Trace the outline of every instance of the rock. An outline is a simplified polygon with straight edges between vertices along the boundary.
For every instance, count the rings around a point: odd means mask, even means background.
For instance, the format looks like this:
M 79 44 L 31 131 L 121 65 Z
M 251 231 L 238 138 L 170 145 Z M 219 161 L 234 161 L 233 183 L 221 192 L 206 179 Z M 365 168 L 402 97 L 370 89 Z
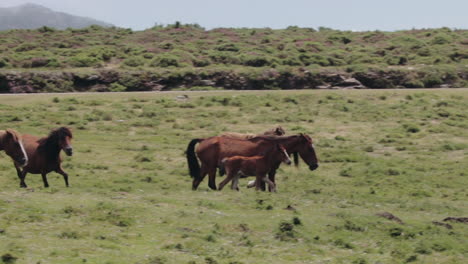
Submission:
M 448 221 L 462 223 L 466 223 L 464 224 L 468 223 L 468 217 L 448 217 L 442 220 L 445 222 Z
M 217 84 L 214 81 L 210 80 L 198 80 L 200 81 L 196 82 L 196 85 L 203 86 L 214 86 Z
M 344 80 L 340 83 L 339 82 L 339 86 L 362 86 L 361 81 L 360 83 L 357 79 L 353 78 L 348 78 Z
M 189 96 L 184 94 L 185 95 L 180 95 L 176 96 L 176 99 L 180 101 L 184 101 L 189 99 Z
M 86 80 L 89 81 L 95 81 L 100 79 L 99 75 L 91 75 L 87 77 Z
M 446 227 L 448 229 L 453 229 L 452 225 L 445 223 L 435 221 L 431 222 L 435 225 Z
M 317 89 L 331 89 L 332 88 L 331 85 L 320 85 L 315 87 Z
M 400 219 L 392 214 L 388 212 L 384 212 L 382 213 L 378 213 L 375 215 L 382 217 L 396 222 L 400 224 L 404 224 L 404 222 Z

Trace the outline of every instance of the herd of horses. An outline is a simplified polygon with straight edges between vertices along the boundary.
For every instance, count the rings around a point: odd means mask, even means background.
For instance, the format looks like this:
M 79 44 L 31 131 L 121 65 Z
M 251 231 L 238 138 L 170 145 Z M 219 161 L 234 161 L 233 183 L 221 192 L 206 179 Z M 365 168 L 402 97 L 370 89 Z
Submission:
M 311 136 L 304 134 L 285 136 L 285 131 L 280 126 L 261 134 L 250 134 L 226 133 L 213 137 L 192 139 L 187 146 L 186 155 L 190 175 L 193 179 L 191 188 L 195 191 L 205 177 L 209 176 L 208 186 L 214 190 L 221 190 L 228 182 L 232 181 L 231 189 L 238 190 L 238 182 L 240 177 L 255 176 L 255 181 L 250 183 L 251 187 L 255 186 L 257 190 L 266 190 L 266 183 L 270 191 L 276 191 L 275 174 L 281 163 L 292 164 L 288 154 L 294 155 L 294 164 L 298 166 L 299 156 L 308 165 L 310 170 L 318 169 L 318 161 Z M 0 149 L 13 159 L 21 187 L 26 188 L 25 180 L 27 173 L 42 175 L 44 187 L 48 188 L 47 173 L 56 172 L 62 175 L 66 186 L 69 187 L 68 175 L 63 169 L 61 165 L 62 160 L 59 153 L 63 150 L 69 157 L 74 153 L 71 144 L 73 136 L 71 130 L 65 126 L 52 130 L 46 137 L 38 137 L 27 134 L 21 134 L 12 129 L 0 130 Z M 217 170 L 220 175 L 228 174 L 217 188 L 215 179 Z
M 207 174 L 209 178 L 208 185 L 213 190 L 221 189 L 231 180 L 233 180 L 232 189 L 238 189 L 237 185 L 237 181 L 240 176 L 256 176 L 255 185 L 257 190 L 265 190 L 265 183 L 268 183 L 270 192 L 276 190 L 275 178 L 276 172 L 282 162 L 289 160 L 288 154 L 293 154 L 295 165 L 298 165 L 299 155 L 308 166 L 310 170 L 316 170 L 319 165 L 313 142 L 311 137 L 305 134 L 301 134 L 286 136 L 284 130 L 280 127 L 258 135 L 247 135 L 228 133 L 213 137 L 192 139 L 188 145 L 186 155 L 190 174 L 193 179 L 192 185 L 192 189 L 196 190 Z M 226 168 L 228 176 L 217 189 L 215 178 L 217 170 L 223 175 Z M 286 154 L 288 158 L 282 157 L 282 153 Z M 195 147 L 199 142 L 199 146 Z

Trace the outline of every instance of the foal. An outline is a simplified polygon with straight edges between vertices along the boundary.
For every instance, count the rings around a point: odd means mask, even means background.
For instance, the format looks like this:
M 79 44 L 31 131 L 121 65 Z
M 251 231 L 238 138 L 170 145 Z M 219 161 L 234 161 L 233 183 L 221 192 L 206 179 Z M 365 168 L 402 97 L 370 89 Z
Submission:
M 23 146 L 22 139 L 21 135 L 17 131 L 10 129 L 0 130 L 0 151 L 3 150 L 7 153 L 6 154 L 12 158 L 14 162 L 18 164 L 18 166 L 23 167 L 27 164 L 28 160 L 27 155 Z
M 24 146 L 29 158 L 28 164 L 22 168 L 15 161 L 15 165 L 20 181 L 20 187 L 26 188 L 25 178 L 27 173 L 37 174 L 41 174 L 44 185 L 45 188 L 49 187 L 46 175 L 50 172 L 55 171 L 63 176 L 66 186 L 69 187 L 68 178 L 68 174 L 64 172 L 61 166 L 61 162 L 60 151 L 63 150 L 68 156 L 72 156 L 73 153 L 71 144 L 72 134 L 70 128 L 62 127 L 57 129 L 52 130 L 48 136 L 40 138 L 30 135 L 24 134 L 23 137 Z
M 232 179 L 232 184 L 231 189 L 239 190 L 238 185 L 239 176 L 256 176 L 256 182 L 259 183 L 266 182 L 272 191 L 276 191 L 276 184 L 270 180 L 267 175 L 271 170 L 276 169 L 279 163 L 283 162 L 290 165 L 291 161 L 285 148 L 279 144 L 275 144 L 272 148 L 267 151 L 264 155 L 260 156 L 247 157 L 241 156 L 235 156 L 223 159 L 221 164 L 224 166 L 228 176 L 219 185 L 218 190 L 221 190 Z M 257 184 L 256 190 L 260 190 L 260 184 Z

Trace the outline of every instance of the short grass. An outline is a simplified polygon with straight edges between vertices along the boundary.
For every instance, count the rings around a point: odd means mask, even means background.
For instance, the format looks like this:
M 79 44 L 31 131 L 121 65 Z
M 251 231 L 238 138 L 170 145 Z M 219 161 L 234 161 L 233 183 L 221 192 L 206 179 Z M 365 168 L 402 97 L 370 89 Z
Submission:
M 24 133 L 46 135 L 52 127 L 69 126 L 74 130 L 74 157 L 64 157 L 64 168 L 70 175 L 70 188 L 66 188 L 60 174 L 49 173 L 50 189 L 44 189 L 40 175 L 27 175 L 28 189 L 21 189 L 10 159 L 2 152 L 0 156 L 0 263 L 130 263 L 134 264 L 179 263 L 466 263 L 468 256 L 468 226 L 452 222 L 453 229 L 432 224 L 449 216 L 468 217 L 467 199 L 468 155 L 468 89 L 453 90 L 384 90 L 240 92 L 188 92 L 188 99 L 176 98 L 184 92 L 150 93 L 6 95 L 0 97 L 0 128 L 13 128 Z M 298 168 L 282 166 L 277 175 L 278 193 L 264 193 L 245 188 L 246 180 L 241 180 L 242 188 L 238 193 L 227 188 L 221 192 L 208 190 L 206 179 L 197 191 L 192 191 L 183 150 L 191 139 L 219 134 L 223 131 L 259 132 L 281 124 L 289 134 L 303 132 L 313 136 L 321 163 L 320 169 L 312 172 L 302 163 Z M 390 212 L 405 223 L 400 224 L 376 215 L 383 212 Z

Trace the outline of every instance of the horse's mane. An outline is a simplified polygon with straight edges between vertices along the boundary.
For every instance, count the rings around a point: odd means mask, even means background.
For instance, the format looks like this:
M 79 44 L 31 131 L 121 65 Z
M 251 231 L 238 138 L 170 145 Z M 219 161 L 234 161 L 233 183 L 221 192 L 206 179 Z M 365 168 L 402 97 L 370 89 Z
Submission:
M 60 139 L 68 136 L 68 137 L 72 138 L 72 134 L 70 129 L 66 127 L 59 127 L 61 128 L 54 129 L 50 132 L 48 136 L 43 138 L 39 139 L 38 144 L 39 142 L 38 150 L 44 151 L 50 156 L 56 156 L 60 152 L 60 148 L 58 144 Z

